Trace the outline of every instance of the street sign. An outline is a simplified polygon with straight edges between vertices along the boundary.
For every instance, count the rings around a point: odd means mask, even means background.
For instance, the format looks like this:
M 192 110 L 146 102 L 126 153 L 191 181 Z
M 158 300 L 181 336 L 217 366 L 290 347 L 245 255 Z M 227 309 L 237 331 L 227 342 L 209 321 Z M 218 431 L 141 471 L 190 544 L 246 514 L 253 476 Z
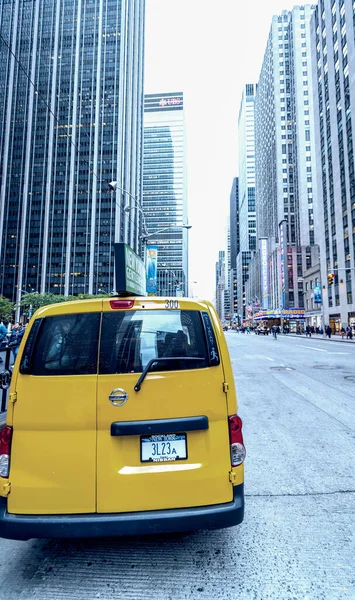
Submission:
M 145 266 L 143 262 L 133 250 L 130 246 L 124 243 L 114 243 L 115 257 L 115 271 L 116 291 L 121 294 L 123 293 L 141 296 L 146 295 L 146 281 Z

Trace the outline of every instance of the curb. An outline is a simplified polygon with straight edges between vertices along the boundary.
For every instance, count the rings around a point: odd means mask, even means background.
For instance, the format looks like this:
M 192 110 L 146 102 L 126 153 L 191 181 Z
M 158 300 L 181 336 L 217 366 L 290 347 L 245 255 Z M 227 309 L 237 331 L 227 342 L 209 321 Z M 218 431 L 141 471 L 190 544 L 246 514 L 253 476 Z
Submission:
M 292 337 L 304 340 L 307 339 L 318 341 L 335 342 L 342 343 L 355 344 L 355 340 L 350 340 L 333 337 L 329 338 L 321 336 L 318 336 L 315 334 L 310 338 L 307 336 L 300 334 L 280 334 L 284 337 Z

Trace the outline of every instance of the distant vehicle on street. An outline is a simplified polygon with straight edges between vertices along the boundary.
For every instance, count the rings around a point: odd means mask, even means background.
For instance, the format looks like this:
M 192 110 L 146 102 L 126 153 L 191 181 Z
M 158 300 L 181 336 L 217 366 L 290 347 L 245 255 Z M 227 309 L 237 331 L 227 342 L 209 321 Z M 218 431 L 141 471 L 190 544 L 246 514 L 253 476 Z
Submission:
M 268 335 L 269 333 L 269 329 L 267 327 L 263 326 L 258 326 L 255 331 L 256 334 L 259 335 Z

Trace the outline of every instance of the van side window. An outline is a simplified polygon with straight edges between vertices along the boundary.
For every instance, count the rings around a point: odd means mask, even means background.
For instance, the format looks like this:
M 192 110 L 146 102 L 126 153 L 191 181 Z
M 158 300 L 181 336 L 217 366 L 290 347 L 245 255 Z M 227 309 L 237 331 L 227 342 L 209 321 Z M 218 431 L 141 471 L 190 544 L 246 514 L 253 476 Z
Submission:
M 123 311 L 103 314 L 100 349 L 100 363 L 99 370 L 100 374 L 142 372 L 149 361 L 155 358 L 179 358 L 180 360 L 157 364 L 154 370 L 175 370 L 203 368 L 208 366 L 208 355 L 205 335 L 201 316 L 198 311 L 160 310 L 141 310 L 137 311 Z M 183 361 L 184 357 L 197 357 L 202 358 L 201 362 Z
M 97 373 L 97 363 L 100 317 L 101 313 L 83 313 L 79 314 L 61 315 L 44 318 L 35 345 L 30 373 L 34 375 L 84 375 Z
M 37 318 L 33 323 L 26 341 L 25 347 L 22 353 L 20 365 L 20 370 L 19 368 L 21 374 L 31 374 L 31 366 L 34 350 L 34 348 L 38 333 L 43 320 L 42 318 Z
M 216 366 L 220 364 L 220 360 L 217 343 L 213 328 L 210 317 L 208 312 L 201 312 L 205 333 L 208 347 L 208 351 L 209 361 L 210 366 Z

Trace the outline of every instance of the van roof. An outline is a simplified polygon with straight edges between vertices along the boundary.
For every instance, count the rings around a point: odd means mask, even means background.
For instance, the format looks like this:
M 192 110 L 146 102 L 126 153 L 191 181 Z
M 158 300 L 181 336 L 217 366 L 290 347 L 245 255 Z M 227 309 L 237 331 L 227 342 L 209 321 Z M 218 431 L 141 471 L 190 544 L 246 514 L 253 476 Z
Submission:
M 168 297 L 148 296 L 127 296 L 123 297 L 119 296 L 112 296 L 103 298 L 83 299 L 74 301 L 62 302 L 41 307 L 34 314 L 35 318 L 53 315 L 81 312 L 99 312 L 110 303 L 112 310 L 121 308 L 122 310 L 127 309 L 177 309 L 181 308 L 185 310 L 205 310 L 214 306 L 210 302 L 202 299 Z M 117 302 L 122 300 L 122 307 L 117 306 Z M 176 305 L 167 305 L 167 302 L 176 302 Z M 133 306 L 123 304 L 127 302 L 133 302 Z M 112 305 L 115 300 L 116 306 Z

